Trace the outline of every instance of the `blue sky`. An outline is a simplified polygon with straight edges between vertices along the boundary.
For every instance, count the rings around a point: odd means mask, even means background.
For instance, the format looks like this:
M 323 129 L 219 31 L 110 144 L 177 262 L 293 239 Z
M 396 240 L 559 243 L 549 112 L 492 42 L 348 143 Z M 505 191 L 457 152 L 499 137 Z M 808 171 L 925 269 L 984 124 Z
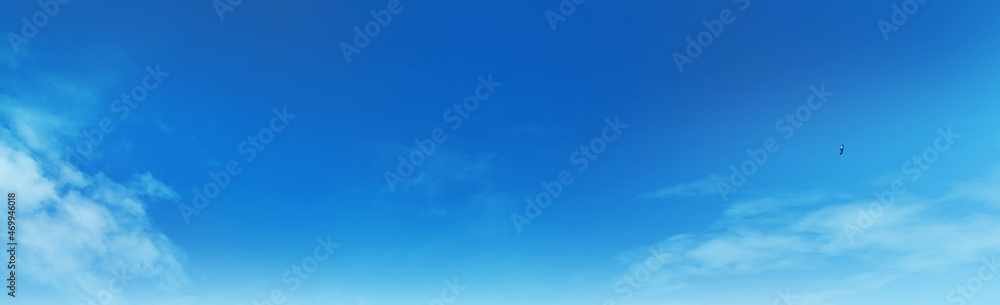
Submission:
M 18 192 L 19 241 L 18 304 L 302 304 L 985 304 L 1000 300 L 992 258 L 1000 253 L 999 138 L 1000 59 L 995 12 L 1000 4 L 898 1 L 788 3 L 720 0 L 683 3 L 590 1 L 438 2 L 410 1 L 298 2 L 222 1 L 53 1 L 42 6 L 31 1 L 2 4 L 0 27 L 9 32 L 0 53 L 0 185 Z M 355 44 L 355 35 L 380 17 L 384 23 L 363 47 Z M 529 205 L 555 183 L 563 190 L 544 208 Z M 424 155 L 409 175 L 401 175 L 399 156 Z M 212 198 L 196 199 L 214 181 L 227 181 Z M 742 184 L 730 169 L 751 164 Z M 416 142 L 433 143 L 433 153 L 423 154 Z M 700 55 L 686 52 L 703 35 Z M 880 204 L 876 194 L 893 193 L 893 198 Z M 468 98 L 479 104 L 457 112 Z M 44 24 L 23 25 L 37 14 Z M 345 56 L 344 44 L 360 51 Z M 678 68 L 678 55 L 692 59 Z M 405 181 L 387 183 L 387 173 Z

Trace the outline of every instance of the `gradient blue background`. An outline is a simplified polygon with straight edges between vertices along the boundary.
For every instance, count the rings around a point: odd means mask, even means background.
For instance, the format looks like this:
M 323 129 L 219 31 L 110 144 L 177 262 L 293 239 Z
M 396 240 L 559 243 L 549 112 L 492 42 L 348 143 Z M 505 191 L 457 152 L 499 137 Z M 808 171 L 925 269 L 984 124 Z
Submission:
M 729 1 L 590 1 L 584 2 L 553 32 L 543 12 L 557 9 L 559 1 L 403 1 L 403 11 L 348 64 L 337 45 L 353 40 L 353 28 L 371 20 L 368 10 L 385 8 L 386 1 L 244 1 L 221 22 L 209 1 L 71 1 L 16 54 L 4 41 L 1 90 L 10 106 L 51 114 L 73 127 L 52 134 L 61 147 L 82 141 L 81 130 L 95 128 L 103 117 L 113 118 L 116 128 L 78 170 L 123 182 L 135 173 L 148 172 L 175 191 L 180 198 L 145 203 L 148 220 L 181 251 L 187 283 L 171 292 L 155 289 L 155 278 L 138 280 L 123 292 L 133 304 L 151 304 L 172 299 L 251 304 L 279 288 L 296 304 L 422 304 L 436 298 L 446 278 L 470 286 L 456 302 L 466 304 L 601 304 L 606 298 L 621 299 L 612 286 L 629 269 L 621 256 L 674 235 L 707 233 L 732 203 L 764 197 L 791 197 L 810 191 L 867 199 L 912 156 L 931 146 L 941 126 L 963 136 L 910 190 L 911 196 L 944 197 L 952 183 L 989 175 L 997 166 L 1000 68 L 997 3 L 929 1 L 885 41 L 875 22 L 889 19 L 896 1 L 813 2 L 805 3 L 753 1 L 745 12 Z M 760 271 L 752 281 L 736 276 L 690 276 L 687 288 L 663 293 L 647 285 L 631 304 L 675 304 L 770 303 L 777 289 L 829 271 Z M 519 235 L 509 217 L 524 210 L 524 198 L 536 194 L 563 169 L 573 169 L 569 154 L 599 135 L 607 117 L 630 125 L 548 208 Z M 715 192 L 698 196 L 651 197 L 644 194 L 711 176 L 729 177 L 729 167 L 748 159 L 745 152 L 774 137 L 782 147 L 726 202 Z M 445 128 L 448 137 L 398 192 L 389 191 L 382 173 L 397 168 L 396 156 L 408 153 L 435 128 Z M 243 171 L 188 225 L 177 209 L 230 160 L 240 160 Z M 680 74 L 671 57 L 724 9 L 735 9 L 736 20 Z M 171 75 L 122 122 L 110 109 L 112 100 L 141 81 L 147 65 L 158 65 Z M 311 253 L 317 238 L 330 236 L 342 247 L 292 293 L 281 275 Z M 276 106 L 298 116 L 250 163 L 237 152 L 238 143 L 267 125 Z M 454 131 L 442 119 L 442 113 L 475 91 L 478 77 L 490 75 L 503 85 Z M 774 127 L 776 121 L 805 103 L 814 85 L 836 94 L 786 141 Z M 45 293 L 62 289 L 24 277 L 20 304 L 77 303 L 75 296 Z M 0 30 L 19 32 L 21 18 L 39 10 L 34 1 L 5 2 L 0 10 Z M 957 280 L 924 287 L 917 281 L 870 292 L 869 301 L 931 287 L 937 304 Z M 833 258 L 823 268 L 848 273 L 865 267 Z M 973 273 L 974 262 L 955 274 Z

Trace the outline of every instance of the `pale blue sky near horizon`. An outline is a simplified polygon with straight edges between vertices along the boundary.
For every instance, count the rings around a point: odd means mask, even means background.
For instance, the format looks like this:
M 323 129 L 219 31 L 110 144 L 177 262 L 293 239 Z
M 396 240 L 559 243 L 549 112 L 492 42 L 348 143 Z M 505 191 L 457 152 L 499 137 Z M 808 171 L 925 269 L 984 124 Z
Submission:
M 244 0 L 220 17 L 211 1 L 68 1 L 24 43 L 12 39 L 42 6 L 29 0 L 2 4 L 0 27 L 8 33 L 0 51 L 0 186 L 19 191 L 19 304 L 82 304 L 110 296 L 110 304 L 261 304 L 279 290 L 284 304 L 432 304 L 455 279 L 464 287 L 451 304 L 776 304 L 777 288 L 797 295 L 794 304 L 983 304 L 1000 299 L 998 284 L 981 276 L 982 289 L 968 296 L 956 291 L 1000 250 L 1000 157 L 1000 88 L 996 4 L 926 1 L 885 37 L 878 20 L 892 22 L 896 1 L 786 3 L 732 0 L 703 2 L 585 1 L 552 28 L 545 11 L 560 11 L 560 1 L 468 2 L 399 1 L 402 8 L 348 63 L 341 47 L 392 1 L 274 3 Z M 385 172 L 397 174 L 398 156 L 407 156 L 440 127 L 445 137 L 406 180 L 390 187 Z M 574 178 L 530 224 L 519 225 L 511 219 L 566 169 Z M 896 180 L 907 188 L 862 234 L 849 236 L 844 231 Z M 718 186 L 770 139 L 779 147 L 734 191 L 722 196 Z M 726 9 L 736 18 L 679 71 L 675 58 Z M 195 197 L 232 161 L 240 171 L 194 215 Z M 581 170 L 577 151 L 602 138 L 609 121 L 619 120 L 621 132 Z M 79 164 L 65 161 L 73 148 L 83 144 L 105 118 L 114 126 Z M 454 129 L 454 106 L 483 91 L 490 78 L 496 86 Z M 125 115 L 120 96 L 145 83 L 146 97 Z M 805 106 L 810 115 L 786 138 L 787 119 Z M 249 140 L 267 129 L 274 139 L 252 150 Z M 821 89 L 830 93 L 820 107 L 809 108 L 810 96 Z M 317 254 L 327 239 L 339 245 L 326 260 Z M 312 257 L 319 264 L 312 272 L 295 271 Z M 927 164 L 915 174 L 914 155 Z M 136 276 L 114 275 L 124 265 Z

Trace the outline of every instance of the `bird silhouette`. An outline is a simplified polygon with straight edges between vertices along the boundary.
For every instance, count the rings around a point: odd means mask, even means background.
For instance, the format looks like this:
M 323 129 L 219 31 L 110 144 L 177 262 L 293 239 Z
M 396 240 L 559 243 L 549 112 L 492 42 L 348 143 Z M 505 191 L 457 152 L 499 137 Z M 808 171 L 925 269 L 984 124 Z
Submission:
M 840 151 L 840 155 L 842 155 L 844 150 L 844 145 L 841 145 Z

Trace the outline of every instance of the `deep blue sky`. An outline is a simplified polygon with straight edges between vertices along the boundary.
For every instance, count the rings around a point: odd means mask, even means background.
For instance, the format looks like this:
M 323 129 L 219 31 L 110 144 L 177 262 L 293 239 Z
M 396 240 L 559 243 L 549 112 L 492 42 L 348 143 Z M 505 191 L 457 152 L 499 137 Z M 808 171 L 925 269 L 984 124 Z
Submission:
M 454 304 L 696 304 L 773 303 L 776 289 L 790 288 L 801 304 L 958 303 L 950 291 L 976 273 L 982 258 L 1000 252 L 997 241 L 1000 126 L 997 4 L 928 1 L 885 39 L 877 22 L 892 20 L 894 1 L 782 3 L 717 1 L 662 2 L 589 0 L 580 5 L 552 30 L 545 11 L 559 11 L 559 1 L 401 1 L 402 9 L 349 63 L 339 48 L 391 1 L 243 1 L 220 20 L 212 1 L 70 1 L 16 51 L 8 36 L 0 50 L 2 120 L 1 183 L 22 197 L 22 266 L 18 301 L 27 304 L 67 304 L 101 296 L 116 269 L 133 268 L 138 275 L 110 300 L 124 304 L 252 304 L 281 289 L 287 304 L 408 304 L 433 302 L 455 277 L 465 287 Z M 908 190 L 852 244 L 842 229 L 898 179 Z M 406 181 L 390 189 L 384 176 L 438 127 L 447 136 Z M 575 178 L 540 216 L 519 230 L 511 218 L 565 169 Z M 671 55 L 680 51 L 725 9 L 736 18 L 680 72 Z M 771 137 L 780 146 L 737 191 L 721 196 L 717 186 Z M 185 219 L 182 211 L 231 159 L 242 169 L 201 212 Z M 142 82 L 149 66 L 170 74 L 121 120 L 114 100 Z M 476 92 L 480 76 L 502 83 L 454 130 L 445 111 Z M 629 126 L 580 172 L 572 154 L 602 135 L 608 118 Z M 267 126 L 282 108 L 296 117 L 248 162 L 240 144 Z M 806 104 L 815 86 L 833 93 L 787 140 L 778 121 Z M 76 146 L 107 117 L 116 126 L 81 164 L 66 163 L 67 146 Z M 321 237 L 341 246 L 294 287 L 284 273 L 312 256 Z M 20 36 L 23 18 L 42 10 L 34 1 L 3 3 L 0 28 Z M 940 128 L 961 135 L 914 179 L 912 157 L 934 147 Z M 661 244 L 672 257 L 638 286 L 622 285 Z M 996 283 L 986 281 L 974 302 L 1000 299 Z

